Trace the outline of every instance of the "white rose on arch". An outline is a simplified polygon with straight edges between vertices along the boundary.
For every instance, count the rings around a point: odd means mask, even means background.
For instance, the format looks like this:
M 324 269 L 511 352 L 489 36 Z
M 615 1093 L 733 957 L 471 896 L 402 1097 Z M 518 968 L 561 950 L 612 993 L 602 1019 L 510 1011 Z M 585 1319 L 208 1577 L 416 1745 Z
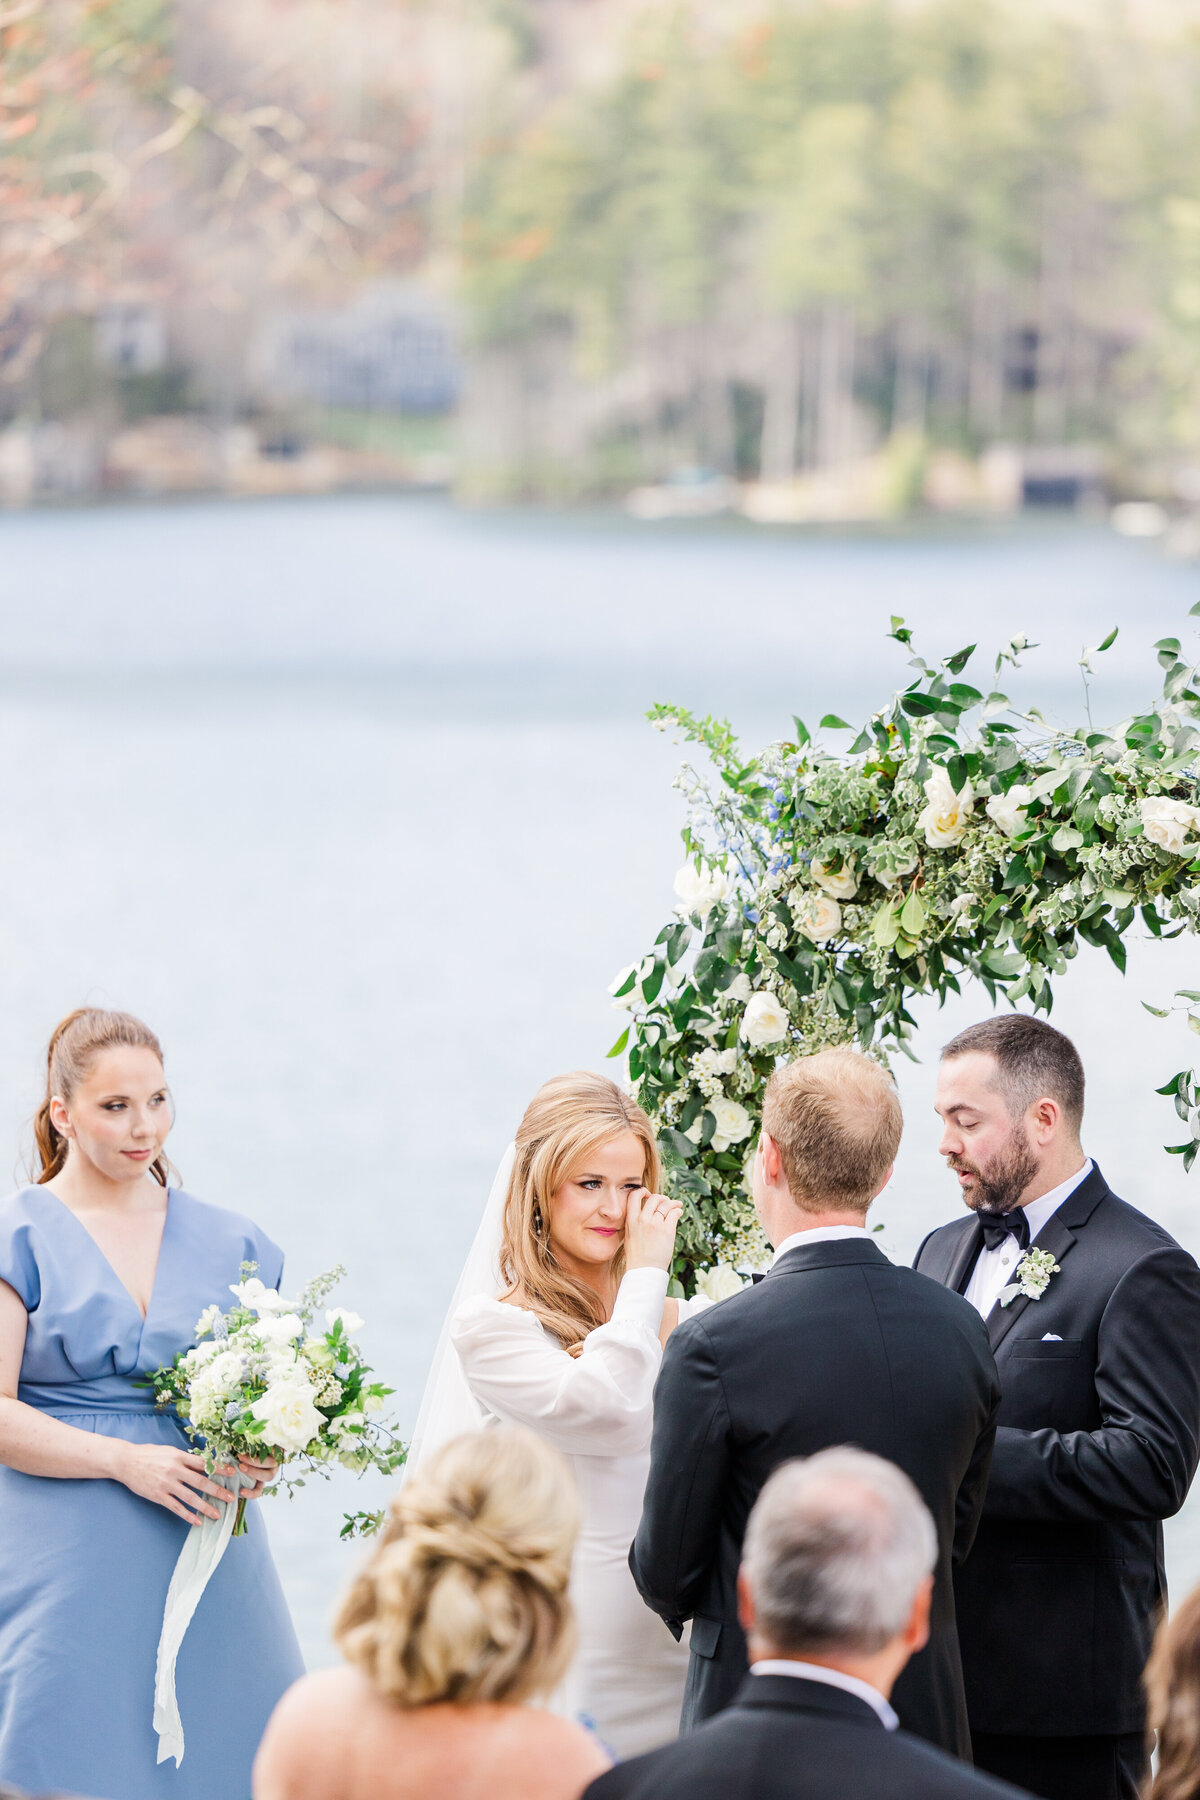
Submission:
M 718 1263 L 711 1268 L 698 1275 L 696 1285 L 698 1293 L 702 1294 L 712 1302 L 718 1302 L 741 1291 L 746 1284 L 743 1278 L 729 1264 Z
M 873 864 L 872 871 L 881 885 L 888 889 L 895 887 L 899 881 L 915 871 L 919 864 L 919 857 L 916 853 L 898 854 L 886 845 Z
M 696 913 L 704 916 L 725 897 L 728 890 L 728 879 L 722 871 L 709 868 L 698 868 L 689 861 L 678 870 L 674 882 L 674 891 L 680 902 L 677 911 L 686 916 Z
M 841 908 L 837 901 L 826 894 L 809 893 L 798 905 L 793 907 L 793 917 L 797 930 L 814 943 L 822 943 L 836 935 L 842 928 Z
M 1148 840 L 1172 854 L 1181 855 L 1189 853 L 1188 840 L 1200 837 L 1200 810 L 1188 803 L 1165 796 L 1142 798 L 1140 806 L 1143 833 Z
M 784 1041 L 788 1035 L 790 1021 L 787 1012 L 773 994 L 760 990 L 752 995 L 746 1007 L 740 1026 L 740 1036 L 753 1047 L 760 1048 Z
M 936 767 L 924 786 L 928 803 L 919 816 L 918 823 L 929 846 L 936 849 L 952 847 L 960 843 L 965 835 L 974 805 L 974 793 L 970 782 L 966 782 L 961 790 L 955 791 L 945 768 Z
M 654 957 L 648 955 L 638 963 L 628 965 L 618 973 L 609 986 L 609 993 L 614 996 L 613 1007 L 617 1011 L 630 1010 L 644 1001 L 642 984 L 654 967 Z M 632 985 L 626 993 L 619 993 L 631 976 L 635 977 Z
M 832 873 L 825 864 L 814 859 L 811 865 L 811 873 L 816 884 L 829 896 L 837 901 L 850 900 L 856 895 L 858 887 L 857 873 L 851 864 L 844 863 L 842 869 Z
M 1005 836 L 1011 838 L 1026 828 L 1028 821 L 1026 809 L 1034 797 L 1032 787 L 1019 783 L 1005 793 L 991 796 L 986 803 L 985 810 L 989 818 L 998 826 Z
M 714 1129 L 711 1141 L 711 1148 L 719 1153 L 749 1136 L 753 1128 L 753 1122 L 749 1113 L 739 1102 L 722 1097 L 718 1097 L 709 1101 L 707 1109 L 714 1117 Z

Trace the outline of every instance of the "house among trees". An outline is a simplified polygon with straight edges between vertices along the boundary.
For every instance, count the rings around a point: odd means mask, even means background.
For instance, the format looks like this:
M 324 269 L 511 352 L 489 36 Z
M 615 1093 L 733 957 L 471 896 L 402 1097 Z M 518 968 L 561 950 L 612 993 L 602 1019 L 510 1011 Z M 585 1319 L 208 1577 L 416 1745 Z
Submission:
M 351 303 L 335 311 L 293 310 L 282 312 L 264 327 L 251 364 L 262 399 L 277 404 L 298 403 L 371 412 L 438 413 L 450 411 L 458 402 L 460 372 L 448 314 L 426 291 L 385 281 L 369 287 Z

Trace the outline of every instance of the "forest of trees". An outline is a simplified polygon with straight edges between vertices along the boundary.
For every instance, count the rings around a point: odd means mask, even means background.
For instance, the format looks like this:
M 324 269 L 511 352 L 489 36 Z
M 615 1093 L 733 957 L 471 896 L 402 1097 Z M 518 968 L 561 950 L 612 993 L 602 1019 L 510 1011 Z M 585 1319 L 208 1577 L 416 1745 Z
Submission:
M 173 369 L 198 403 L 235 413 L 242 400 L 242 354 L 260 313 L 301 296 L 339 302 L 372 277 L 412 275 L 428 268 L 438 233 L 447 167 L 459 165 L 444 138 L 448 108 L 439 104 L 440 67 L 457 49 L 457 32 L 443 27 L 437 8 L 399 0 L 10 0 L 0 0 L 0 423 L 16 415 L 55 416 L 94 402 L 101 382 L 91 362 L 91 326 L 107 305 L 155 305 L 170 317 Z
M 623 489 L 690 463 L 769 483 L 843 466 L 885 445 L 945 446 L 971 458 L 990 445 L 1099 446 L 1129 491 L 1168 493 L 1186 471 L 1200 496 L 1200 0 L 730 0 L 0 0 L 0 420 L 53 418 L 113 401 L 95 368 L 93 324 L 109 303 L 157 305 L 170 324 L 171 366 L 124 406 L 204 405 L 225 418 L 247 405 L 245 354 L 258 320 L 292 304 L 339 306 L 380 277 L 422 282 L 460 317 L 468 378 L 458 457 L 467 493 L 550 496 Z
M 515 109 L 501 90 L 479 136 L 463 228 L 464 288 L 475 338 L 474 479 L 482 489 L 549 492 L 654 478 L 682 461 L 777 481 L 843 461 L 900 432 L 974 452 L 989 443 L 1101 443 L 1146 485 L 1200 454 L 1200 17 L 1191 4 L 1052 4 L 1052 0 L 780 1 L 757 16 L 694 2 L 647 8 L 616 66 Z

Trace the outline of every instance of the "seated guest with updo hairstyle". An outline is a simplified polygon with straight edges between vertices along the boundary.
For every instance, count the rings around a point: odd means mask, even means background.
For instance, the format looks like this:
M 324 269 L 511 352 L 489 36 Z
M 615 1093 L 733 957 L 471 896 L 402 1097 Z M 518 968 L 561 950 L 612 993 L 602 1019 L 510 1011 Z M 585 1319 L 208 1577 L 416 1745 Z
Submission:
M 335 1623 L 334 1636 L 350 1667 L 311 1674 L 290 1688 L 271 1718 L 254 1770 L 254 1800 L 575 1800 L 609 1761 L 581 1726 L 527 1704 L 553 1690 L 570 1660 L 575 1632 L 566 1588 L 579 1517 L 574 1485 L 565 1461 L 524 1427 L 499 1427 L 453 1440 L 431 1455 L 394 1499 L 377 1547 L 352 1584 Z
M 1200 1587 L 1192 1591 L 1173 1615 L 1160 1625 L 1146 1671 L 1150 1728 L 1157 1732 L 1157 1771 L 1148 1789 L 1148 1800 L 1200 1800 Z

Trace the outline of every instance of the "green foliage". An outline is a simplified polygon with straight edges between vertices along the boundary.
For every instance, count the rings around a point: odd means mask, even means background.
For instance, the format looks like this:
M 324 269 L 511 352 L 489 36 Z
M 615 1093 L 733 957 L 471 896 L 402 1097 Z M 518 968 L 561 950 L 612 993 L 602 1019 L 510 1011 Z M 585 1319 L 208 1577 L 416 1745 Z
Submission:
M 1050 1012 L 1054 983 L 1084 942 L 1101 948 L 1125 971 L 1125 935 L 1137 919 L 1157 938 L 1200 929 L 1200 692 L 1174 638 L 1157 644 L 1163 699 L 1108 731 L 1048 732 L 1038 713 L 1016 714 L 1003 693 L 960 679 L 976 652 L 970 645 L 935 664 L 912 657 L 913 680 L 870 718 L 848 751 L 831 750 L 804 730 L 748 759 L 724 722 L 659 705 L 649 717 L 706 753 L 710 776 L 686 764 L 677 782 L 690 808 L 682 836 L 688 862 L 676 881 L 682 904 L 649 953 L 614 982 L 613 992 L 633 1016 L 613 1055 L 626 1047 L 634 1090 L 659 1127 L 670 1189 L 685 1200 L 677 1278 L 714 1263 L 754 1262 L 760 1252 L 742 1168 L 760 1119 L 763 1089 L 779 1057 L 850 1043 L 880 1057 L 911 1050 L 913 995 L 945 997 L 973 976 L 992 997 Z M 1190 1138 L 1170 1149 L 1190 1168 L 1200 1149 L 1200 1102 L 1190 1069 L 1167 1085 Z M 993 679 L 1030 646 L 1016 638 L 994 660 Z M 1200 1032 L 1200 991 L 1183 990 L 1192 1028 Z M 894 617 L 890 635 L 911 651 L 912 632 Z M 821 730 L 846 728 L 829 714 Z
M 1200 443 L 1200 40 L 1182 19 L 1176 31 L 1152 32 L 1111 7 L 1075 17 L 1059 7 L 1013 6 L 998 0 L 936 0 L 930 4 L 770 4 L 736 10 L 726 29 L 697 0 L 644 19 L 613 76 L 566 87 L 514 129 L 487 134 L 469 188 L 464 240 L 467 299 L 477 334 L 493 343 L 560 330 L 569 336 L 581 375 L 643 364 L 663 329 L 700 322 L 729 359 L 763 319 L 819 319 L 830 306 L 852 314 L 868 368 L 858 386 L 885 429 L 908 424 L 907 382 L 948 439 L 1110 431 L 1148 444 L 1165 425 L 1176 442 Z M 1027 392 L 1009 366 L 1015 338 L 1032 332 Z M 912 456 L 895 471 L 898 497 L 912 485 Z M 1090 373 L 1077 381 L 1066 366 L 1077 353 Z

